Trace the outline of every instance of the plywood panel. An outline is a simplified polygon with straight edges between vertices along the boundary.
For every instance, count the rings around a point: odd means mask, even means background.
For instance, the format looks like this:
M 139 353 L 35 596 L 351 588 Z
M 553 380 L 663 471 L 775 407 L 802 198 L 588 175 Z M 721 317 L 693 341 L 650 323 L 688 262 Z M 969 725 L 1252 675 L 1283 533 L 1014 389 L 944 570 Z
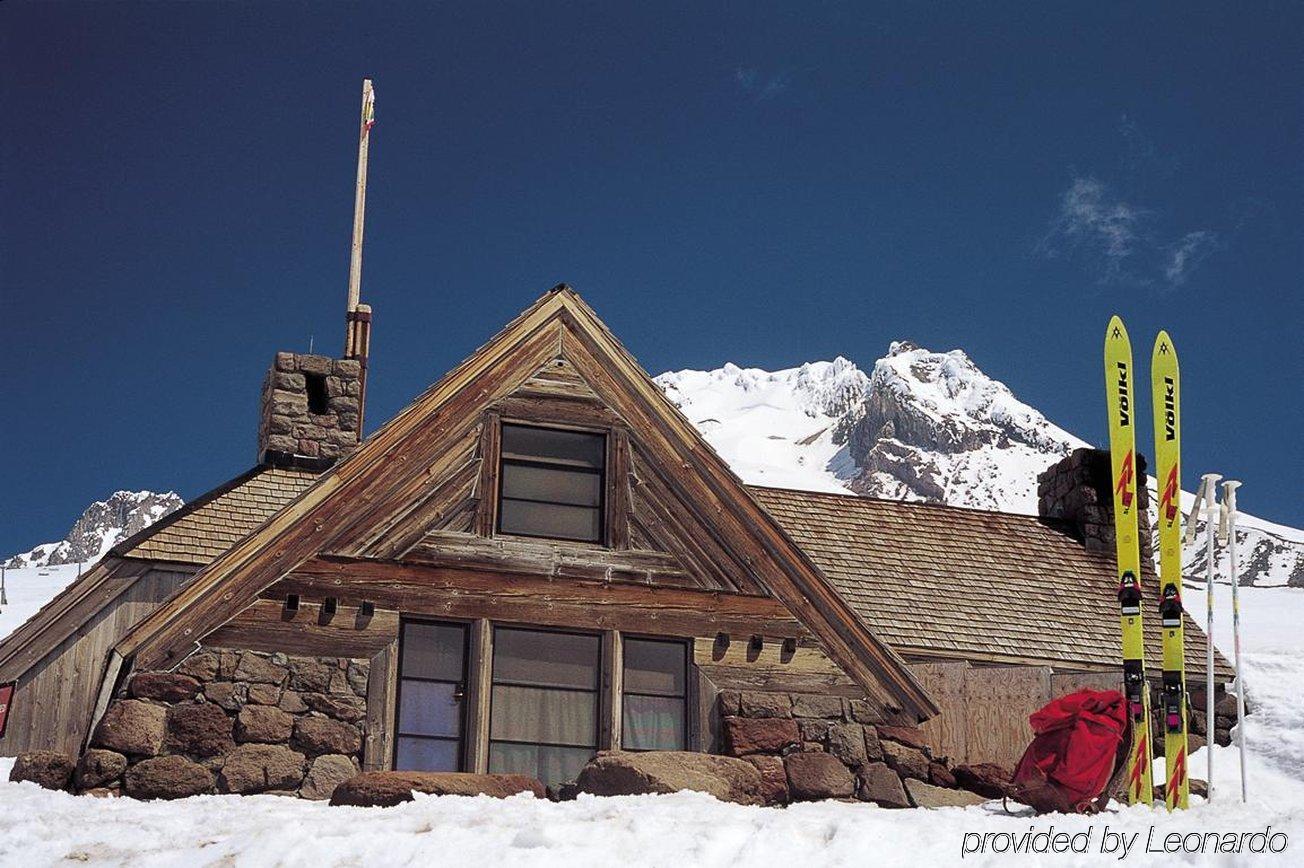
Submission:
M 1051 668 L 1013 666 L 970 669 L 965 678 L 965 705 L 967 712 L 967 759 L 968 763 L 993 762 L 1012 769 L 1032 738 L 1032 732 L 1026 718 L 1051 700 Z
M 941 709 L 939 715 L 927 721 L 920 727 L 927 737 L 927 741 L 938 753 L 962 762 L 968 758 L 966 690 L 966 680 L 970 670 L 969 663 L 958 661 L 910 665 L 911 670 Z

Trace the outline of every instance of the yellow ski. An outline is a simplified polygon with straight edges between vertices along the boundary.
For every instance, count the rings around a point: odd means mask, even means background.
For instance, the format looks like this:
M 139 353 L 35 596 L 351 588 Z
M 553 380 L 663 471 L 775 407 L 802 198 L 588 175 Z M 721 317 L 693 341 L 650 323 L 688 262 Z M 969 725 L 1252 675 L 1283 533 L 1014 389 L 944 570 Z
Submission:
M 1161 330 L 1155 341 L 1151 366 L 1158 501 L 1160 614 L 1163 652 L 1162 691 L 1165 767 L 1165 802 L 1168 810 L 1188 808 L 1189 799 L 1188 749 L 1181 560 L 1182 532 L 1180 454 L 1180 383 L 1178 362 L 1174 346 L 1167 333 Z
M 1142 619 L 1141 566 L 1138 524 L 1139 507 L 1135 449 L 1132 353 L 1128 334 L 1120 318 L 1114 315 L 1107 327 L 1104 354 L 1113 490 L 1122 646 L 1124 691 L 1127 701 L 1131 738 L 1125 775 L 1129 804 L 1152 804 L 1153 797 L 1149 702 L 1149 693 L 1145 670 Z

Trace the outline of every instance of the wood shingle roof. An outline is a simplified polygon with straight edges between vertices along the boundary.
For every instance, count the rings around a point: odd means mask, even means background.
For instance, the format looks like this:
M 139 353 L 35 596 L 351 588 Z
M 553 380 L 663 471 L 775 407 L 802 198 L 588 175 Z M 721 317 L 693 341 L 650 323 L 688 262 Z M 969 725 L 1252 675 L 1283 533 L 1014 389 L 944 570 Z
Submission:
M 1062 522 L 1023 515 L 752 486 L 750 491 L 805 551 L 869 626 L 902 654 L 1006 662 L 1048 662 L 1070 668 L 1117 667 L 1121 653 L 1113 557 L 1087 551 Z M 1187 669 L 1203 672 L 1206 643 L 1204 633 L 1187 618 Z M 1153 666 L 1161 659 L 1157 616 L 1146 619 L 1147 655 Z M 1217 659 L 1220 676 L 1231 674 L 1221 655 Z
M 318 472 L 292 468 L 259 467 L 190 503 L 158 524 L 117 546 L 114 551 L 118 556 L 200 565 L 205 565 L 227 550 L 312 485 L 319 476 Z

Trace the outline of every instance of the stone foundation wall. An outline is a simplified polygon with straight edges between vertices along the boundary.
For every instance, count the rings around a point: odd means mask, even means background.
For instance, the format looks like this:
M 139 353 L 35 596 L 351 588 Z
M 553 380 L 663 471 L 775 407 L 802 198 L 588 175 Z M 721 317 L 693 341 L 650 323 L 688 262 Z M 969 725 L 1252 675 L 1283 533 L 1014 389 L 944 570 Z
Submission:
M 751 762 L 761 773 L 766 786 L 765 800 L 772 804 L 831 798 L 862 800 L 893 808 L 976 804 L 999 795 L 1009 772 L 989 765 L 951 769 L 948 758 L 934 754 L 919 728 L 895 725 L 871 703 L 828 696 L 724 690 L 717 697 L 723 753 Z
M 1203 686 L 1190 689 L 1190 707 L 1188 715 L 1188 754 L 1206 746 L 1210 733 L 1207 723 L 1206 694 Z M 1214 744 L 1227 747 L 1232 744 L 1231 730 L 1237 725 L 1237 703 L 1235 694 L 1223 692 L 1215 699 L 1215 718 L 1212 732 Z M 1152 742 L 1155 756 L 1163 755 L 1165 729 L 1160 697 L 1157 691 L 1152 691 Z M 1248 705 L 1245 713 L 1251 713 Z
M 369 661 L 343 658 L 314 658 L 206 648 L 189 657 L 173 672 L 140 672 L 133 675 L 108 708 L 91 738 L 91 747 L 78 761 L 71 785 L 75 791 L 125 795 L 141 798 L 177 798 L 204 793 L 271 793 L 327 800 L 337 784 L 359 773 L 362 756 Z

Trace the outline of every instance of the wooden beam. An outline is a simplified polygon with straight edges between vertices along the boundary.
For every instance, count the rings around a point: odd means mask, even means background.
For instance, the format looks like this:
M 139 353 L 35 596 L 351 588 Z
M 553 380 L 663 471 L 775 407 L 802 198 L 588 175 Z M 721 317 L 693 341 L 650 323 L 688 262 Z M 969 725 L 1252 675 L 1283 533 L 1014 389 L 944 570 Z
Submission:
M 35 615 L 0 642 L 0 682 L 14 680 L 98 615 L 107 604 L 129 588 L 153 567 L 152 562 L 110 556 L 106 558 L 56 596 Z
M 84 751 L 94 731 L 107 709 L 118 683 L 118 678 L 124 662 L 122 657 L 115 651 L 110 651 L 93 710 L 82 748 Z
M 371 659 L 366 700 L 366 736 L 364 744 L 363 771 L 380 771 L 392 769 L 394 749 L 394 732 L 397 724 L 396 697 L 398 658 L 398 641 L 394 640 L 389 643 Z
M 341 601 L 336 615 L 328 620 L 321 615 L 319 603 L 303 601 L 298 611 L 292 614 L 283 612 L 283 594 L 277 599 L 259 599 L 202 639 L 204 644 L 246 650 L 316 656 L 371 658 L 397 638 L 399 620 L 397 611 L 378 608 L 370 619 L 362 618 L 357 609 Z M 336 594 L 319 594 L 318 599 Z
M 389 525 L 377 525 L 365 540 L 342 549 L 341 553 L 380 558 L 398 557 L 420 541 L 423 535 L 463 508 L 468 500 L 472 498 L 481 463 L 479 458 L 473 454 L 473 442 L 467 442 L 464 451 L 464 461 L 443 480 L 434 480 L 437 484 L 424 498 L 416 501 L 408 512 Z
M 630 512 L 632 508 L 630 491 L 631 463 L 628 433 L 621 425 L 612 429 L 608 444 L 606 479 L 606 509 L 608 520 L 608 544 L 615 550 L 626 550 L 630 548 Z
M 492 537 L 495 533 L 497 516 L 501 437 L 500 415 L 492 411 L 485 414 L 482 424 L 478 449 L 479 459 L 479 474 L 476 487 L 477 503 L 475 529 L 480 537 Z
M 401 558 L 404 563 L 536 576 L 545 576 L 606 581 L 621 581 L 700 588 L 701 583 L 695 575 L 687 573 L 673 556 L 663 552 L 625 550 L 617 551 L 596 546 L 514 537 L 484 538 L 449 532 L 433 532 L 426 535 Z
M 804 638 L 811 634 L 778 602 L 770 598 L 684 588 L 628 583 L 532 577 L 403 563 L 322 558 L 309 561 L 266 592 L 268 605 L 277 606 L 287 593 L 298 593 L 304 601 L 338 596 L 343 607 L 364 599 L 376 602 L 378 620 L 383 610 L 445 617 L 484 618 L 515 623 L 619 630 L 689 638 L 723 632 L 746 636 L 757 631 L 767 636 Z
M 524 397 L 518 392 L 496 401 L 494 408 L 504 419 L 529 423 L 556 424 L 568 423 L 585 428 L 607 428 L 620 424 L 620 418 L 614 413 L 600 405 L 550 398 Z
M 602 671 L 603 689 L 601 695 L 601 722 L 599 742 L 599 750 L 622 750 L 623 730 L 622 724 L 623 704 L 623 638 L 619 630 L 607 630 L 602 635 Z
M 466 747 L 466 767 L 468 771 L 483 774 L 488 772 L 491 694 L 492 688 L 493 632 L 490 620 L 482 618 L 472 622 L 470 637 L 470 651 L 467 668 L 465 729 L 463 735 Z

